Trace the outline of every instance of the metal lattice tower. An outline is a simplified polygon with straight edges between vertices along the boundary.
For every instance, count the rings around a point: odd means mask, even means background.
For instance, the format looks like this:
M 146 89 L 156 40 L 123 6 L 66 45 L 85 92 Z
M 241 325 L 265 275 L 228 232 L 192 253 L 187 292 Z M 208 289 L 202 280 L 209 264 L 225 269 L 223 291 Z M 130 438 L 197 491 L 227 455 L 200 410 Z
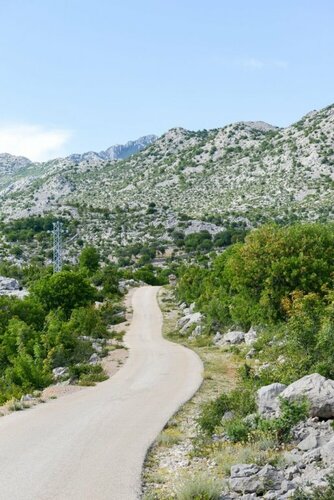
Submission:
M 58 222 L 53 223 L 53 263 L 54 273 L 61 271 L 62 267 L 62 224 L 60 221 L 56 221 Z

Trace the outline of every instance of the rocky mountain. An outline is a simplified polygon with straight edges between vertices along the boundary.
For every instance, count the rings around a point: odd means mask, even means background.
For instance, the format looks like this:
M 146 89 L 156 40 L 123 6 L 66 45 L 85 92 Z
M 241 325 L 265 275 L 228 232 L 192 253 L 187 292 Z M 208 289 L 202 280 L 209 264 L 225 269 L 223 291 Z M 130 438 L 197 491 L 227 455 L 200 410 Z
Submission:
M 334 218 L 333 204 L 334 186 L 334 105 L 318 111 L 313 111 L 288 128 L 279 128 L 260 122 L 242 122 L 211 130 L 191 131 L 180 128 L 171 129 L 136 155 L 117 161 L 101 158 L 83 161 L 70 157 L 41 164 L 40 171 L 19 178 L 0 192 L 2 214 L 5 219 L 23 217 L 33 214 L 52 213 L 78 219 L 81 237 L 106 247 L 138 241 L 159 239 L 168 241 L 171 230 L 200 230 L 204 221 L 213 233 L 231 224 L 250 227 L 273 220 L 285 223 L 297 220 L 330 220 Z
M 110 147 L 104 151 L 96 152 L 92 151 L 81 154 L 73 154 L 67 157 L 67 159 L 74 162 L 79 163 L 86 161 L 90 162 L 92 161 L 107 160 L 105 161 L 125 159 L 134 154 L 136 154 L 150 145 L 158 138 L 154 135 L 147 135 L 133 141 L 129 141 L 123 145 L 115 145 Z
M 109 147 L 106 151 L 96 152 L 92 151 L 79 154 L 72 154 L 65 158 L 60 158 L 46 162 L 33 162 L 27 158 L 6 153 L 0 154 L 0 193 L 4 191 L 6 193 L 16 191 L 18 187 L 22 188 L 38 177 L 51 172 L 57 173 L 58 169 L 65 165 L 86 163 L 92 166 L 100 163 L 104 161 L 113 161 L 127 158 L 132 155 L 137 153 L 153 143 L 158 138 L 154 135 L 147 135 L 133 141 L 129 141 L 123 145 L 116 145 Z
M 0 156 L 0 175 L 11 174 L 20 169 L 26 167 L 32 163 L 28 158 L 20 156 L 16 156 L 6 153 L 2 153 Z

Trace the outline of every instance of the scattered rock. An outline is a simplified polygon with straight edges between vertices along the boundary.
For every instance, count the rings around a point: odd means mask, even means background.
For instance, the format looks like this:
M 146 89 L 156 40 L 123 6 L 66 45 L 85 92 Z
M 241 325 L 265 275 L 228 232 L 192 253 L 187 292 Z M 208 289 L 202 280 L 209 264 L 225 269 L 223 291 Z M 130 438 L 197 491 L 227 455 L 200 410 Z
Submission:
M 92 344 L 92 348 L 98 353 L 101 353 L 103 350 L 103 348 L 101 344 L 97 342 L 93 342 Z
M 256 354 L 256 350 L 255 348 L 251 348 L 247 353 L 246 355 L 246 359 L 252 359 Z
M 306 437 L 297 445 L 298 449 L 302 450 L 303 451 L 307 451 L 312 450 L 318 447 L 318 435 L 317 433 L 313 428 Z
M 2 295 L 6 295 L 15 296 L 19 298 L 22 298 L 28 295 L 28 291 L 26 289 L 22 289 L 16 279 L 5 277 L 0 276 L 0 296 Z
M 231 420 L 235 417 L 235 412 L 231 411 L 226 411 L 223 416 L 222 419 L 222 420 L 226 421 Z

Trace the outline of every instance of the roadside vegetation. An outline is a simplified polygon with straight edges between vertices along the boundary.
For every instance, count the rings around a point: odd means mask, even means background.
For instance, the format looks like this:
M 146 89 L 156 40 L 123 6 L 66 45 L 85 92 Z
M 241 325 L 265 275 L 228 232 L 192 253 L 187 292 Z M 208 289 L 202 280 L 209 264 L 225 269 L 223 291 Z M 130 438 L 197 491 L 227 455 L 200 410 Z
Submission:
M 0 404 L 14 398 L 18 399 L 25 394 L 42 389 L 54 382 L 54 370 L 58 367 L 63 367 L 73 380 L 82 385 L 92 385 L 107 378 L 101 366 L 87 363 L 95 351 L 93 347 L 94 339 L 109 339 L 110 335 L 109 325 L 120 323 L 124 318 L 124 311 L 120 304 L 121 294 L 118 288 L 120 276 L 112 266 L 99 268 L 99 255 L 94 248 L 85 248 L 82 253 L 79 266 L 66 266 L 61 272 L 53 274 L 52 268 L 40 266 L 35 274 L 30 267 L 19 269 L 30 294 L 23 298 L 4 295 L 0 296 Z M 106 355 L 109 350 L 101 348 L 100 356 Z M 94 305 L 97 300 L 101 303 L 98 308 Z
M 293 402 L 282 399 L 280 403 L 280 415 L 269 420 L 257 413 L 256 392 L 260 387 L 279 382 L 287 385 L 308 374 L 317 373 L 333 380 L 334 336 L 334 263 L 332 251 L 334 240 L 334 226 L 330 224 L 297 224 L 290 226 L 267 225 L 249 233 L 244 241 L 233 244 L 221 254 L 206 261 L 180 266 L 178 283 L 175 293 L 167 292 L 169 302 L 162 299 L 166 332 L 169 338 L 182 343 L 196 350 L 202 358 L 205 368 L 204 382 L 199 392 L 172 420 L 169 425 L 174 425 L 175 432 L 183 432 L 186 436 L 178 443 L 171 442 L 167 452 L 158 440 L 148 457 L 144 479 L 147 494 L 151 494 L 153 498 L 184 498 L 178 494 L 178 484 L 188 484 L 192 477 L 201 477 L 201 472 L 209 471 L 209 482 L 214 478 L 223 481 L 229 477 L 231 465 L 245 463 L 280 467 L 284 462 L 284 451 L 291 449 L 292 428 L 307 418 L 309 409 L 308 402 L 302 398 Z M 194 327 L 182 333 L 177 326 L 177 313 L 171 313 L 176 306 L 176 302 L 190 304 L 195 303 L 195 311 L 202 312 L 201 335 L 192 335 Z M 247 331 L 251 328 L 257 331 L 257 337 L 252 346 L 252 356 L 246 356 L 251 347 L 243 344 L 230 346 L 214 344 L 213 339 L 218 331 L 221 335 L 231 330 Z M 327 489 L 317 490 L 313 496 L 302 489 L 295 494 L 295 498 L 331 498 L 333 486 L 330 480 Z M 180 454 L 184 460 L 183 470 L 170 474 L 160 466 L 168 460 L 178 462 Z M 187 499 L 211 499 L 208 483 L 204 490 L 196 494 L 189 491 Z M 226 363 L 233 361 L 234 371 L 226 371 Z M 210 364 L 210 357 L 216 357 L 215 369 Z

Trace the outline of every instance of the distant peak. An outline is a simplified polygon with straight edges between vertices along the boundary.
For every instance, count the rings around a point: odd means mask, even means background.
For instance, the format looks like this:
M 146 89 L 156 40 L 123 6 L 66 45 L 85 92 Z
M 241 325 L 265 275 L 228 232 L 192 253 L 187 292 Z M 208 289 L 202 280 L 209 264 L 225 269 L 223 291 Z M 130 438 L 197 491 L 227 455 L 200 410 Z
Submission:
M 79 154 L 73 154 L 67 157 L 68 159 L 77 163 L 87 160 L 94 160 L 98 161 L 103 160 L 114 160 L 125 159 L 132 155 L 137 153 L 141 151 L 153 143 L 158 137 L 152 134 L 150 135 L 143 136 L 135 140 L 131 140 L 124 144 L 118 144 L 111 146 L 105 150 L 98 152 L 90 151 L 85 153 Z
M 245 125 L 251 128 L 262 131 L 267 132 L 265 131 L 276 130 L 279 128 L 276 126 L 274 126 L 266 122 L 262 121 L 242 121 L 237 123 L 238 124 Z

